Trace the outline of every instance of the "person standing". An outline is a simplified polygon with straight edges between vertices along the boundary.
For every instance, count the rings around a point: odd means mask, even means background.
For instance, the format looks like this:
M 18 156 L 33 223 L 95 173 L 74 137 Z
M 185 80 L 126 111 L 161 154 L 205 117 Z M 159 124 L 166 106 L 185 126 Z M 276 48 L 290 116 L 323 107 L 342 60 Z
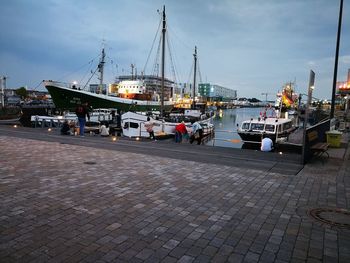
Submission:
M 197 144 L 200 145 L 202 141 L 203 135 L 203 129 L 201 125 L 196 121 L 197 122 L 192 121 L 192 134 L 190 138 L 190 143 L 192 144 L 194 140 L 197 140 Z
M 180 143 L 182 142 L 182 140 L 187 133 L 187 131 L 186 127 L 184 123 L 184 121 L 182 121 L 182 122 L 177 125 L 176 124 L 175 131 L 175 142 Z
M 90 117 L 89 112 L 87 107 L 88 105 L 87 103 L 83 103 L 83 104 L 78 105 L 75 111 L 78 118 L 79 124 L 79 134 L 80 136 L 84 136 L 84 133 L 86 121 L 86 116 L 90 121 Z
M 261 142 L 261 151 L 265 152 L 269 152 L 273 151 L 273 141 L 265 134 L 264 133 L 263 138 Z
M 147 121 L 144 124 L 144 126 L 147 132 L 149 133 L 150 139 L 152 139 L 156 141 L 156 140 L 153 129 L 154 124 L 150 119 L 150 117 L 147 117 Z

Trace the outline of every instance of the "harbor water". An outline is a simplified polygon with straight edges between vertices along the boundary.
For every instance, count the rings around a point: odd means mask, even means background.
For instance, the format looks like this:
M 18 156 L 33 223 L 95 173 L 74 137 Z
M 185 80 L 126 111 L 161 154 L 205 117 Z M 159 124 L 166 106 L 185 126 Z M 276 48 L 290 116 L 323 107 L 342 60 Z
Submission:
M 262 110 L 265 110 L 262 108 L 236 108 L 234 109 L 230 109 L 218 110 L 213 123 L 215 127 L 215 133 L 214 137 L 209 139 L 206 143 L 209 146 L 214 146 L 236 148 L 242 148 L 243 144 L 237 132 L 237 125 L 240 125 L 242 122 L 251 118 L 257 118 Z

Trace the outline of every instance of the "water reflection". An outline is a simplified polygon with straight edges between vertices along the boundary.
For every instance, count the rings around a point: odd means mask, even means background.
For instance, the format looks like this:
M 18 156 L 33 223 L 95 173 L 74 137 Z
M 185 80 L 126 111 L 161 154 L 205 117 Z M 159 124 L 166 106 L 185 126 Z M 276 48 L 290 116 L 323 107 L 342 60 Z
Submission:
M 261 108 L 238 108 L 236 109 L 230 109 L 222 110 L 218 111 L 214 119 L 215 133 L 214 138 L 210 140 L 205 144 L 213 146 L 227 147 L 236 148 L 242 148 L 242 142 L 237 132 L 237 124 L 240 125 L 242 121 L 252 118 L 258 117 L 260 113 L 263 109 Z

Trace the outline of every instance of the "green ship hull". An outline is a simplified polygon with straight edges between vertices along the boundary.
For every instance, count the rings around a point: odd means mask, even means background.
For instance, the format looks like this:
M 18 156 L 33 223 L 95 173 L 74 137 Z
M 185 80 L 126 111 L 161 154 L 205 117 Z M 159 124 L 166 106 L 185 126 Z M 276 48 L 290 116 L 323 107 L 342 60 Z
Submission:
M 120 110 L 124 112 L 129 111 L 161 111 L 161 101 L 149 101 L 126 99 L 114 96 L 102 94 L 98 94 L 86 91 L 64 86 L 59 85 L 55 82 L 51 81 L 45 81 L 44 84 L 46 88 L 50 94 L 56 108 L 63 110 L 74 110 L 78 104 L 87 102 L 92 108 L 107 108 L 116 109 Z M 164 103 L 163 111 L 169 111 L 173 108 L 173 104 L 168 101 Z

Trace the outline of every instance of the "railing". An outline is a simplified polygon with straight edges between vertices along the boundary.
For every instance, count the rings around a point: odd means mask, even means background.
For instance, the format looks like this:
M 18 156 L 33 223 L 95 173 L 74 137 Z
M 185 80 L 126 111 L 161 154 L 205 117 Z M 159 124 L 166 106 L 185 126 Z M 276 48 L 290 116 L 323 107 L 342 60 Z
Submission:
M 212 141 L 211 145 L 214 146 L 215 146 L 216 142 L 220 141 L 224 142 L 235 143 L 242 143 L 242 140 L 240 139 L 236 139 L 230 138 L 232 139 L 226 138 L 221 138 L 216 136 L 219 134 L 233 134 L 231 135 L 237 134 L 237 131 L 223 130 L 217 130 L 211 129 L 213 130 L 209 131 L 210 134 L 206 136 L 208 137 L 207 141 Z M 261 143 L 259 142 L 251 142 L 254 143 Z M 210 129 L 209 127 L 208 129 Z
M 31 119 L 32 126 L 35 128 L 40 127 L 42 128 L 47 127 L 51 127 L 49 128 L 56 127 L 61 127 L 61 126 L 65 120 L 71 120 L 73 119 L 68 119 L 55 117 L 43 116 L 32 116 Z

